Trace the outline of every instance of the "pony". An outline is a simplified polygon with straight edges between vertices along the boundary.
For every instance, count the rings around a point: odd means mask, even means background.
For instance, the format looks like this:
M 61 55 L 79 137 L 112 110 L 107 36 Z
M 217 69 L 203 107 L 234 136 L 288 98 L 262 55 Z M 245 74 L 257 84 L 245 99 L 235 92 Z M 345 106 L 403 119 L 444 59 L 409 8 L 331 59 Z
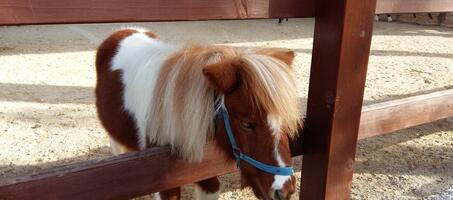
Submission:
M 225 46 L 217 46 L 191 45 L 176 47 L 162 41 L 153 33 L 143 29 L 133 28 L 124 28 L 113 33 L 99 46 L 96 56 L 96 64 L 97 81 L 95 91 L 98 116 L 110 139 L 113 154 L 142 150 L 150 147 L 167 145 L 171 147 L 172 153 L 179 158 L 192 162 L 200 162 L 203 158 L 204 148 L 208 140 L 215 140 L 220 151 L 225 153 L 225 161 L 235 161 L 235 154 L 227 132 L 227 125 L 219 116 L 219 108 L 223 111 L 227 110 L 228 127 L 238 149 L 263 165 L 271 165 L 278 169 L 292 165 L 289 141 L 296 136 L 301 125 L 295 80 L 292 67 L 294 52 L 289 50 L 236 48 Z M 281 175 L 265 172 L 247 162 L 240 162 L 241 183 L 243 187 L 251 187 L 256 197 L 263 199 L 288 199 L 295 191 L 295 177 L 291 175 Z M 217 199 L 219 195 L 219 181 L 216 177 L 196 183 L 195 193 L 196 199 Z M 156 193 L 157 199 L 180 199 L 180 187 Z

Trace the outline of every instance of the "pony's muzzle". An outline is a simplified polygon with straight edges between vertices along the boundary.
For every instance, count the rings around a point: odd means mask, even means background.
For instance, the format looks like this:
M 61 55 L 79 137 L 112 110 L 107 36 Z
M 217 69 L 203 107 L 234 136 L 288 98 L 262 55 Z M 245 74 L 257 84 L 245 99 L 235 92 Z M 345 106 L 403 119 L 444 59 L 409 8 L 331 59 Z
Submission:
M 273 196 L 272 199 L 275 200 L 283 200 L 285 197 L 283 190 L 276 190 L 273 192 Z
M 295 191 L 296 190 L 295 185 L 295 177 L 293 176 L 291 176 L 291 178 L 283 183 L 282 187 L 272 188 L 270 191 L 268 198 L 272 200 L 286 200 L 290 199 L 290 198 Z

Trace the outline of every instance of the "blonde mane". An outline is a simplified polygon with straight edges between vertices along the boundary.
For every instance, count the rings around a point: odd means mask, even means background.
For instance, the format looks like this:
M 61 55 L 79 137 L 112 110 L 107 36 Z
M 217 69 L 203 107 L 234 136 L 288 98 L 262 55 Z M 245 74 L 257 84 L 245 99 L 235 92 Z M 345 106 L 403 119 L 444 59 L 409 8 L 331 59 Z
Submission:
M 161 70 L 154 91 L 153 103 L 147 118 L 147 132 L 149 142 L 153 145 L 170 145 L 173 151 L 184 159 L 194 162 L 202 161 L 206 141 L 213 136 L 216 111 L 216 98 L 223 98 L 222 94 L 216 96 L 214 89 L 202 72 L 203 67 L 220 62 L 226 59 L 238 58 L 242 62 L 241 81 L 250 93 L 251 100 L 260 108 L 269 115 L 281 121 L 285 130 L 292 135 L 296 132 L 300 118 L 299 113 L 295 84 L 290 68 L 281 61 L 261 53 L 248 50 L 240 50 L 229 47 L 212 47 L 193 46 L 184 48 L 170 57 Z
M 301 115 L 300 113 L 295 80 L 291 68 L 282 61 L 267 55 L 259 54 L 244 54 L 240 60 L 242 69 L 241 78 L 242 83 L 246 88 L 250 95 L 253 105 L 257 105 L 258 109 L 262 109 L 260 111 L 265 113 L 272 118 L 279 121 L 282 126 L 281 129 L 292 137 L 297 133 L 297 129 L 299 128 Z

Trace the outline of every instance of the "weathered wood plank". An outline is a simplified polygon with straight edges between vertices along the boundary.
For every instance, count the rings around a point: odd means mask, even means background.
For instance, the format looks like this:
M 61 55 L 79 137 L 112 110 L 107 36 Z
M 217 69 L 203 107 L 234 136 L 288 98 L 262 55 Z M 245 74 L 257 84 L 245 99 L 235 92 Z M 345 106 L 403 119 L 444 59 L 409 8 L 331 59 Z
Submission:
M 164 21 L 187 20 L 228 19 L 242 19 L 273 18 L 281 15 L 285 17 L 296 17 L 313 16 L 313 10 L 310 5 L 312 0 L 234 0 L 230 1 L 216 0 L 174 0 L 170 1 L 166 0 L 97 0 L 99 1 L 85 0 L 70 1 L 68 0 L 0 0 L 0 25 L 29 24 L 75 23 L 116 22 Z M 272 5 L 272 10 L 268 7 Z
M 308 125 L 302 137 L 304 153 L 303 159 L 301 181 L 301 192 L 300 199 L 306 200 L 331 199 L 349 199 L 355 156 L 367 67 L 371 41 L 374 13 L 377 0 L 318 0 L 316 6 L 315 29 L 309 87 L 306 122 Z
M 315 12 L 314 8 L 315 2 L 314 0 L 270 0 L 269 9 L 269 18 L 283 18 L 306 17 L 313 17 L 315 16 Z
M 127 199 L 175 187 L 181 185 L 198 181 L 211 177 L 237 171 L 234 163 L 227 163 L 222 159 L 222 155 L 213 144 L 209 144 L 206 150 L 206 158 L 202 163 L 196 164 L 191 164 L 171 157 L 169 149 L 164 147 L 150 149 L 142 152 L 133 153 L 129 153 L 103 160 L 81 162 L 63 167 L 55 168 L 39 174 L 14 178 L 0 181 L 0 199 L 12 199 L 16 200 L 27 199 L 94 199 L 98 200 L 105 199 Z
M 441 91 L 412 97 L 371 105 L 363 108 L 361 117 L 359 133 L 359 139 L 380 135 L 418 125 L 434 121 L 453 116 L 453 89 Z
M 182 0 L 174 0 L 170 1 L 162 0 L 97 0 L 99 1 L 85 0 L 72 1 L 66 0 L 0 0 L 0 25 L 39 24 L 72 23 L 128 22 L 161 21 L 190 20 L 229 19 L 252 19 L 267 18 L 290 17 L 315 17 L 315 0 L 235 0 L 231 1 L 215 0 L 194 0 L 190 1 Z M 449 12 L 453 11 L 453 2 L 450 0 L 378 0 L 376 13 L 404 13 L 427 12 Z
M 420 95 L 384 102 L 363 107 L 360 122 L 358 140 L 385 134 L 419 125 L 428 123 L 450 117 L 453 117 L 453 89 L 446 90 Z M 296 156 L 303 154 L 301 147 L 302 143 L 302 137 L 295 139 L 291 144 L 292 155 Z M 304 130 L 298 131 L 303 135 Z M 306 125 L 306 129 L 309 129 L 309 125 Z

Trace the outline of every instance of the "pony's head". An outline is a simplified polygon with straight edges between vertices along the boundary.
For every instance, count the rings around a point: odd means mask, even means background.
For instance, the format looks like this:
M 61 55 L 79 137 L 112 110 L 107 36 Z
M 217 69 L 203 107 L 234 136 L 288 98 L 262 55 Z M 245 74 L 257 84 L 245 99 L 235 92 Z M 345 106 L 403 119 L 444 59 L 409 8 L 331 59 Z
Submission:
M 291 66 L 295 52 L 278 50 L 260 50 L 254 51 L 248 50 L 235 53 L 225 57 L 219 62 L 203 67 L 203 73 L 228 111 L 232 131 L 237 144 L 241 151 L 256 160 L 269 165 L 283 167 L 292 166 L 289 139 L 295 136 L 300 122 L 300 116 L 295 83 Z M 242 186 L 250 186 L 257 197 L 264 199 L 288 199 L 295 190 L 295 176 L 275 175 L 262 171 L 245 162 L 240 162 Z M 227 137 L 223 120 L 218 118 L 216 122 L 216 130 L 215 139 L 230 158 L 234 159 L 230 142 Z
M 170 144 L 175 153 L 182 158 L 190 161 L 197 162 L 203 159 L 204 146 L 209 138 L 214 137 L 223 151 L 228 155 L 228 159 L 234 159 L 232 148 L 228 139 L 222 119 L 217 116 L 218 101 L 227 110 L 236 143 L 243 153 L 264 164 L 282 167 L 291 166 L 291 154 L 288 140 L 297 134 L 300 119 L 295 82 L 291 68 L 291 64 L 294 58 L 294 52 L 277 50 L 244 50 L 227 47 L 217 47 L 189 46 L 174 54 L 168 58 L 158 77 L 153 103 L 148 117 L 149 121 L 147 131 L 150 144 L 163 145 Z M 243 186 L 251 186 L 256 196 L 262 199 L 288 199 L 295 190 L 295 178 L 291 176 L 271 174 L 260 170 L 246 163 L 242 162 L 240 166 Z

